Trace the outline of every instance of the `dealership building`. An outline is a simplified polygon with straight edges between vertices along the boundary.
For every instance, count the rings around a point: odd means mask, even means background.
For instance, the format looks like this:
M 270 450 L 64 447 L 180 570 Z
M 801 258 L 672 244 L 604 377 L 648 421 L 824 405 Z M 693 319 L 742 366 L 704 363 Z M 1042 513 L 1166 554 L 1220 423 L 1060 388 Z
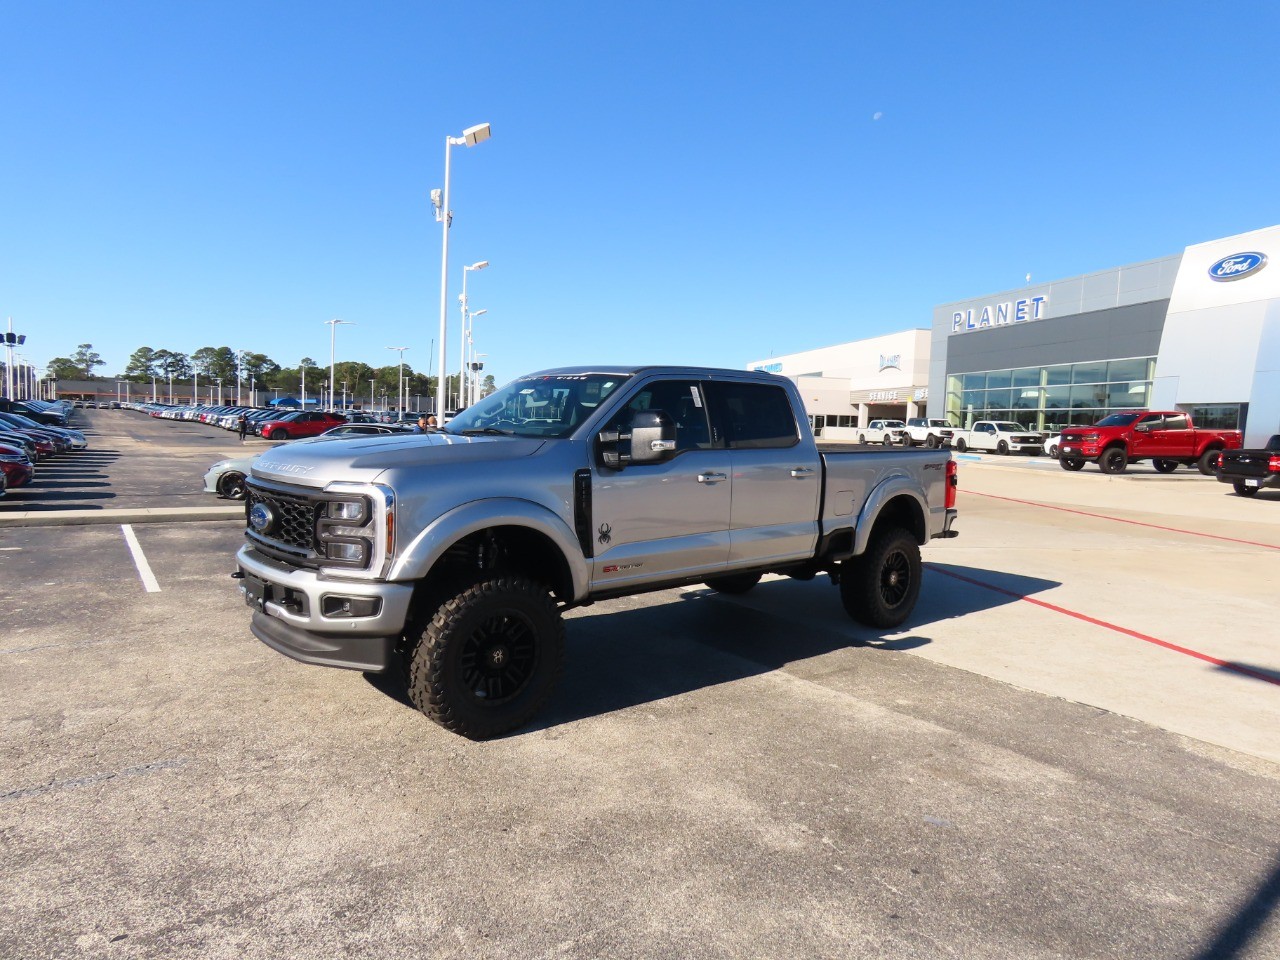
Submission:
M 1280 263 L 1279 226 L 1187 247 L 1182 253 L 1080 276 L 953 302 L 935 308 L 931 331 L 913 331 L 752 363 L 751 369 L 770 369 L 796 379 L 815 425 L 860 426 L 877 417 L 944 416 L 964 427 L 980 419 L 1012 420 L 1046 432 L 1070 424 L 1091 424 L 1112 412 L 1143 408 L 1186 410 L 1200 426 L 1246 429 L 1246 445 L 1261 445 L 1280 428 Z

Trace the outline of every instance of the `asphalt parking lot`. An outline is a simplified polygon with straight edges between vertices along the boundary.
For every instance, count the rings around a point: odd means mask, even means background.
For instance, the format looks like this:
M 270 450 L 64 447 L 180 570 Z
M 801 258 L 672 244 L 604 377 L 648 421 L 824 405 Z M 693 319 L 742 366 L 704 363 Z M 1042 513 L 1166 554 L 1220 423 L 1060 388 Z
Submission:
M 394 683 L 290 662 L 254 640 L 231 574 L 239 521 L 120 523 L 112 509 L 200 506 L 200 477 L 211 462 L 243 449 L 231 433 L 119 411 L 84 411 L 92 445 L 82 478 L 106 486 L 62 486 L 48 510 L 99 510 L 103 522 L 61 527 L 10 523 L 15 510 L 41 512 L 35 498 L 0 501 L 0 574 L 8 622 L 0 647 L 0 841 L 0 957 L 790 957 L 1139 958 L 1280 957 L 1280 630 L 1280 503 L 1269 493 L 1247 501 L 1192 471 L 1160 476 L 1143 464 L 1118 477 L 1066 473 L 1049 460 L 961 457 L 960 538 L 928 546 L 921 604 L 901 632 L 883 636 L 850 623 L 826 581 L 769 580 L 740 598 L 691 587 L 601 604 L 568 614 L 568 669 L 554 701 L 534 726 L 492 743 L 473 743 L 444 732 L 408 706 Z

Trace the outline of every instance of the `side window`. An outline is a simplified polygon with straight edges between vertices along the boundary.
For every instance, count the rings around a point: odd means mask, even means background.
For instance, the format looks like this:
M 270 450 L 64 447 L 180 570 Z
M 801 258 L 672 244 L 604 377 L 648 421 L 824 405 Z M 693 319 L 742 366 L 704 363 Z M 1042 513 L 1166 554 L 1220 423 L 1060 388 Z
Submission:
M 1177 415 L 1164 418 L 1163 429 L 1168 430 L 1188 430 L 1188 419 L 1186 415 Z
M 717 428 L 725 438 L 729 447 L 739 449 L 785 448 L 796 445 L 799 441 L 799 433 L 788 395 L 784 388 L 763 384 L 722 382 L 711 384 L 716 412 Z
M 696 381 L 671 380 L 650 382 L 636 391 L 621 410 L 612 417 L 607 427 L 625 431 L 629 429 L 634 415 L 637 411 L 660 410 L 670 416 L 676 427 L 677 452 L 700 449 L 710 449 L 712 445 L 702 384 Z
M 1147 426 L 1151 429 L 1160 429 L 1160 424 L 1161 416 L 1157 414 L 1146 414 L 1138 420 L 1138 424 L 1142 424 Z

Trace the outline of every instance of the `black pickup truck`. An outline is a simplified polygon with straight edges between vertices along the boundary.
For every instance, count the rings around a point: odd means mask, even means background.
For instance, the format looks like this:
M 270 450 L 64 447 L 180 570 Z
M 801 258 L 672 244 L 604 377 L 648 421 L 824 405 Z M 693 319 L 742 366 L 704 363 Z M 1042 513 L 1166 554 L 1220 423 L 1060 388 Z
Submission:
M 1271 437 L 1263 449 L 1222 450 L 1217 467 L 1217 477 L 1219 481 L 1232 484 L 1237 495 L 1244 497 L 1254 497 L 1262 487 L 1280 487 L 1280 433 Z

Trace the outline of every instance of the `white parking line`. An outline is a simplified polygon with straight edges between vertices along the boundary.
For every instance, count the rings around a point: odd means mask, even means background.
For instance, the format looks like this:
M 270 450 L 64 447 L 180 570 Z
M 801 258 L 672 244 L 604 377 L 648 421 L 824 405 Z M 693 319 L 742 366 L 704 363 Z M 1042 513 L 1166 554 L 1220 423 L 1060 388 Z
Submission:
M 146 591 L 152 593 L 162 591 L 152 571 L 132 528 L 130 524 L 122 524 L 121 528 Z

